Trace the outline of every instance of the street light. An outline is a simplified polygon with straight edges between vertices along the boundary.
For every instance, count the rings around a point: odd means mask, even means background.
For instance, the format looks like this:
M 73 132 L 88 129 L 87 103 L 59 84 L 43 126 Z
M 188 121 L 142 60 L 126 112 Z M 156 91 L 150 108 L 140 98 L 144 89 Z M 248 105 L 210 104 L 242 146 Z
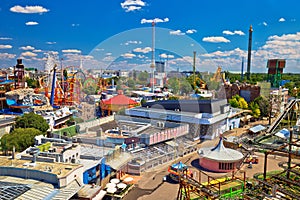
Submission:
M 132 138 L 132 148 L 134 151 L 134 140 Z

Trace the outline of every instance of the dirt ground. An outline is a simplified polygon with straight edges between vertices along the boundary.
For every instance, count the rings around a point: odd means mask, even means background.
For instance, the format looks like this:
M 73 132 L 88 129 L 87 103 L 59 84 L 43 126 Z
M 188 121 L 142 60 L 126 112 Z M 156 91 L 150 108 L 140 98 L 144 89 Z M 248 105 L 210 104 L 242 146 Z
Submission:
M 142 176 L 140 180 L 132 190 L 125 196 L 124 200 L 151 200 L 155 199 L 168 200 L 172 200 L 176 199 L 179 187 L 178 183 L 174 183 L 167 181 L 163 181 L 164 177 L 169 174 L 167 170 L 168 166 L 179 161 L 181 161 L 189 166 L 194 173 L 194 179 L 202 181 L 200 182 L 205 182 L 208 180 L 205 174 L 201 173 L 201 179 L 199 179 L 199 170 L 197 165 L 199 162 L 199 157 L 196 151 L 190 154 L 183 157 L 179 158 L 175 161 L 167 163 L 142 174 Z M 247 180 L 252 179 L 253 175 L 259 172 L 263 172 L 264 164 L 264 154 L 260 153 L 255 153 L 258 157 L 259 161 L 258 164 L 253 164 L 253 167 L 250 169 L 247 164 L 243 165 L 241 169 L 245 171 L 246 173 Z M 267 170 L 268 171 L 278 170 L 282 169 L 278 166 L 278 162 L 287 161 L 287 157 L 281 157 L 272 155 L 268 155 Z M 249 127 L 239 128 L 230 131 L 225 134 L 227 136 L 238 136 L 246 132 Z M 218 141 L 218 137 L 217 139 L 204 141 L 203 143 L 199 144 L 199 148 L 204 147 L 211 147 L 216 145 Z M 220 173 L 204 172 L 207 174 L 216 178 L 226 175 L 226 173 Z M 253 123 L 249 125 L 251 127 L 258 124 L 266 124 L 266 121 L 259 121 Z M 236 176 L 242 177 L 243 173 L 236 172 Z M 227 176 L 231 176 L 230 172 Z

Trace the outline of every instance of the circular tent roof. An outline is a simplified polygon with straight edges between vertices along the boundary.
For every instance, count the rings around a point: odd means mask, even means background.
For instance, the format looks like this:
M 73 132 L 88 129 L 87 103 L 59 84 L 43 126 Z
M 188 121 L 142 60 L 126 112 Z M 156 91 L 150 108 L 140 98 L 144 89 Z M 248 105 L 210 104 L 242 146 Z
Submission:
M 233 149 L 227 148 L 224 146 L 222 137 L 221 136 L 219 142 L 216 147 L 210 148 L 202 148 L 198 150 L 198 154 L 203 158 L 223 162 L 233 162 L 241 160 L 244 157 L 242 153 Z

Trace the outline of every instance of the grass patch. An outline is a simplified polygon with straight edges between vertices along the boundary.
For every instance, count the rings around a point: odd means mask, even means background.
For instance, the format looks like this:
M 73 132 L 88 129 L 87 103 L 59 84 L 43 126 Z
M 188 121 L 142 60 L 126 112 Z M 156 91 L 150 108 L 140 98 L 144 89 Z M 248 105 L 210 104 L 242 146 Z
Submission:
M 70 126 L 65 128 L 58 129 L 60 130 L 53 131 L 54 134 L 59 135 L 70 137 L 72 137 L 76 135 L 77 134 L 76 129 L 76 125 L 72 125 L 74 126 Z
M 48 151 L 51 146 L 51 142 L 47 142 L 39 146 L 38 147 L 41 152 L 45 152 Z
M 274 175 L 281 173 L 283 170 L 277 170 L 268 172 L 267 171 L 266 178 L 267 179 Z M 257 177 L 262 180 L 263 178 L 263 174 L 262 174 Z

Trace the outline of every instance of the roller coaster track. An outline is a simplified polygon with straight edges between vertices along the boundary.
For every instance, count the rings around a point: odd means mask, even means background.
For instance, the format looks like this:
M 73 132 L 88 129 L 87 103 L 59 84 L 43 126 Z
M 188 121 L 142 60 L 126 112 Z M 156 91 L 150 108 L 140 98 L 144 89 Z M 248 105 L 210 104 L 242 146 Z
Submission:
M 294 99 L 292 100 L 291 100 L 285 108 L 284 110 L 271 125 L 267 130 L 266 132 L 270 134 L 275 130 L 281 121 L 286 115 L 293 107 L 296 103 L 300 101 L 300 99 Z
M 294 199 L 296 199 L 300 200 L 300 197 L 297 195 L 285 189 L 281 188 L 277 188 L 278 191 L 291 197 Z M 273 184 L 268 182 L 260 179 L 255 178 L 258 182 L 262 183 L 267 186 L 271 188 L 275 185 Z
M 271 176 L 274 178 L 280 181 L 286 182 L 287 183 L 291 185 L 296 185 L 300 187 L 300 183 L 286 178 L 282 176 L 279 176 L 279 174 L 281 174 L 288 170 L 293 173 L 297 174 L 298 176 L 300 175 L 299 171 L 292 169 L 295 167 L 300 166 L 300 164 L 298 163 L 292 163 L 296 165 L 291 169 L 286 169 L 288 168 L 283 165 L 286 163 L 285 161 L 278 163 L 278 166 L 286 170 L 278 174 Z M 294 193 L 282 188 L 277 188 L 277 190 L 295 199 L 299 199 L 300 200 L 300 196 Z M 258 177 L 264 173 L 257 173 L 253 175 L 253 178 L 267 186 L 272 188 L 275 185 L 273 184 L 268 182 L 260 179 Z
M 215 198 L 219 198 L 217 197 L 220 196 L 213 191 L 209 189 L 197 181 L 190 177 L 186 176 L 182 176 L 181 179 L 181 181 L 183 181 L 196 188 L 201 190 L 203 192 L 211 197 Z
M 295 181 L 293 181 L 284 177 L 276 175 L 275 176 L 271 176 L 279 180 L 287 183 L 293 185 L 293 184 L 298 186 L 299 187 L 300 187 L 300 183 L 299 183 Z

